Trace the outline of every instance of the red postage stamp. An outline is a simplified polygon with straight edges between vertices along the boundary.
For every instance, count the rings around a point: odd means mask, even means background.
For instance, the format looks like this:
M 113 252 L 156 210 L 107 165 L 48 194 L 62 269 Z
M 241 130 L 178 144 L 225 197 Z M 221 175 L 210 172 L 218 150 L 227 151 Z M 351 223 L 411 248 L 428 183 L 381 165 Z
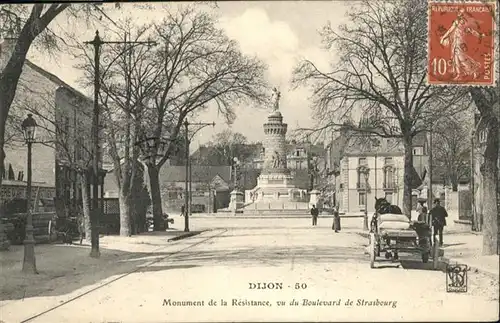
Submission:
M 495 86 L 495 29 L 496 1 L 483 0 L 482 2 L 447 2 L 429 1 L 428 48 L 427 77 L 428 84 L 439 85 Z

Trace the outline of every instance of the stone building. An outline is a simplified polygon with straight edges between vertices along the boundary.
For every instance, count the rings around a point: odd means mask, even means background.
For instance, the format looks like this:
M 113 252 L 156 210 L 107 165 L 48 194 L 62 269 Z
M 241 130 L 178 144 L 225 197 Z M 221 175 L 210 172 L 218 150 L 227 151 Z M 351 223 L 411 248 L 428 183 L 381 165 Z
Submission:
M 363 214 L 366 209 L 370 213 L 374 212 L 375 197 L 384 197 L 393 204 L 401 206 L 403 202 L 404 176 L 404 148 L 401 142 L 395 139 L 376 139 L 367 145 L 357 136 L 351 135 L 344 144 L 343 151 L 336 154 L 336 160 L 329 161 L 331 165 L 336 164 L 332 168 L 338 172 L 336 178 L 336 203 L 338 203 L 340 212 L 350 214 Z M 416 189 L 422 182 L 421 178 L 424 174 L 424 170 L 428 162 L 426 136 L 416 136 L 414 140 L 413 154 L 412 189 Z M 365 171 L 369 175 L 366 183 Z M 416 207 L 416 197 L 412 203 Z
M 0 198 L 4 201 L 15 196 L 25 198 L 25 191 L 14 193 L 12 187 L 26 187 L 27 150 L 21 130 L 20 125 L 28 113 L 32 113 L 38 125 L 36 140 L 32 147 L 32 159 L 33 201 L 36 211 L 39 203 L 34 200 L 43 199 L 47 203 L 57 197 L 56 201 L 60 201 L 62 210 L 66 209 L 82 197 L 76 174 L 77 166 L 82 169 L 88 161 L 91 149 L 90 140 L 91 136 L 92 102 L 84 95 L 53 74 L 26 59 L 10 112 L 6 131 L 8 140 L 5 147 L 6 157 L 4 165 L 6 171 L 3 175 L 6 180 L 2 184 L 2 194 Z M 11 54 L 17 39 L 13 38 L 6 38 L 0 45 L 0 64 L 2 68 Z

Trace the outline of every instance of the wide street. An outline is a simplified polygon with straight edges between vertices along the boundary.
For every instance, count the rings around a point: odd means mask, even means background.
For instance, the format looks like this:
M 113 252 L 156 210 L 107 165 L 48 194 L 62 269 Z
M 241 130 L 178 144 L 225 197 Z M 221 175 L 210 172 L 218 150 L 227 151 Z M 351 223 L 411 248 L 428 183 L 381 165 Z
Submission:
M 433 271 L 414 257 L 402 257 L 402 262 L 394 263 L 383 261 L 378 263 L 377 269 L 370 269 L 367 256 L 362 252 L 367 240 L 355 232 L 360 219 L 345 220 L 345 230 L 336 234 L 330 229 L 331 219 L 320 219 L 318 227 L 311 227 L 308 219 L 269 219 L 201 219 L 192 218 L 193 227 L 213 226 L 219 228 L 174 242 L 167 242 L 163 236 L 151 236 L 134 247 L 137 252 L 99 269 L 87 270 L 90 279 L 69 276 L 57 278 L 59 282 L 38 296 L 3 301 L 0 309 L 2 322 L 123 322 L 271 320 L 290 321 L 311 320 L 315 321 L 404 320 L 414 321 L 431 320 L 472 320 L 493 319 L 498 311 L 497 285 L 478 274 L 469 273 L 469 292 L 465 294 L 445 293 L 445 274 L 440 271 Z M 271 283 L 283 289 L 250 289 L 250 283 Z M 328 305 L 314 306 L 317 301 L 326 301 Z M 264 302 L 259 306 L 247 306 L 252 302 Z M 176 221 L 175 227 L 182 227 L 182 221 Z M 107 246 L 103 237 L 103 254 Z M 228 305 L 221 305 L 223 299 Z

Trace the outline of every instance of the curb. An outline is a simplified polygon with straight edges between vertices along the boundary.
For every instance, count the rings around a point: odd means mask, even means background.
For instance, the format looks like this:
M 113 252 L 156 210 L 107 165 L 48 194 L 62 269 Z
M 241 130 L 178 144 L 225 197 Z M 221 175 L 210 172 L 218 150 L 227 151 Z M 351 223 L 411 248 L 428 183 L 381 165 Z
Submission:
M 182 234 L 178 236 L 168 239 L 167 242 L 177 241 L 183 239 L 184 239 L 198 235 L 206 231 L 193 231 L 188 233 Z
M 364 238 L 369 238 L 369 232 L 365 232 L 355 231 L 353 232 L 351 232 L 358 235 Z
M 473 271 L 475 273 L 480 273 L 489 276 L 489 277 L 494 279 L 498 279 L 498 273 L 491 272 L 489 271 L 476 266 L 471 266 L 468 264 L 464 262 L 457 261 L 457 260 L 452 258 L 442 257 L 440 261 L 446 265 L 445 267 L 451 263 L 456 263 L 460 264 L 460 263 L 464 264 L 468 267 L 469 271 Z

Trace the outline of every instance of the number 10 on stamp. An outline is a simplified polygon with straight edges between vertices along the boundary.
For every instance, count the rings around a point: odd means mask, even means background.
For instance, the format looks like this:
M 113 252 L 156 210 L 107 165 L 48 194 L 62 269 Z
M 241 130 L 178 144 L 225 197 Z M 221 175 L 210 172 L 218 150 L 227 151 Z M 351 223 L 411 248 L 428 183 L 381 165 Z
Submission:
M 480 2 L 449 2 L 429 1 L 428 8 L 428 55 L 427 80 L 429 84 L 442 85 L 495 86 L 495 60 L 496 22 L 495 18 L 497 14 L 495 1 L 484 0 Z

